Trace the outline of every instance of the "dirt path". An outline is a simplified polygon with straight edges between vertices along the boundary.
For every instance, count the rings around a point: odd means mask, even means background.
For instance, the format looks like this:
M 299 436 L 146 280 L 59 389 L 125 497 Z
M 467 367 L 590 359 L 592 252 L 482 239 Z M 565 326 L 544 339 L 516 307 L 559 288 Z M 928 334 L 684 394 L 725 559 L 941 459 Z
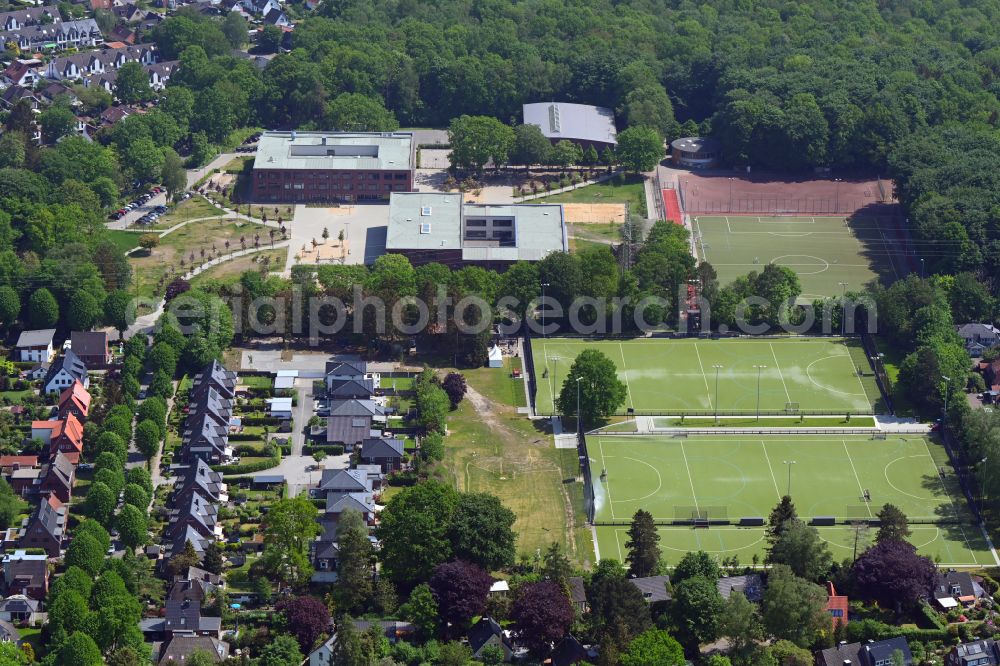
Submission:
M 495 403 L 468 384 L 465 397 L 469 401 L 478 416 L 485 425 L 505 439 L 512 440 L 522 438 L 521 434 L 509 427 L 497 414 L 505 407 Z M 577 548 L 575 536 L 575 519 L 571 500 L 568 492 L 562 480 L 562 470 L 554 464 L 552 470 L 560 477 L 560 490 L 563 498 L 564 524 L 568 553 L 574 560 L 577 556 Z M 466 491 L 470 491 L 469 484 L 466 480 Z

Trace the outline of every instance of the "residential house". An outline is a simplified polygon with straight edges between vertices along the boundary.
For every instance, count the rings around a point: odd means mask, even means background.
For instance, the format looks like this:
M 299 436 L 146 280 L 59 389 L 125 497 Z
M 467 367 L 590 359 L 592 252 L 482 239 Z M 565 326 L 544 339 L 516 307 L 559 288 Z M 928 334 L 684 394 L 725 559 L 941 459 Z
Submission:
M 75 482 L 75 475 L 76 467 L 62 451 L 57 451 L 49 463 L 43 470 L 41 477 L 40 492 L 45 493 L 50 493 L 56 496 L 62 503 L 70 503 L 72 496 L 72 489 Z
M 58 451 L 69 454 L 74 453 L 80 454 L 83 450 L 83 426 L 73 413 L 67 413 L 65 417 L 56 420 L 38 421 L 33 421 L 31 425 L 31 439 L 41 439 L 49 448 L 50 455 L 54 455 Z
M 337 379 L 332 380 L 327 377 L 327 398 L 339 400 L 352 398 L 365 400 L 369 399 L 375 394 L 374 385 L 374 380 L 363 378 Z
M 966 349 L 972 357 L 978 357 L 982 355 L 983 351 L 1000 343 L 1000 329 L 990 323 L 967 323 L 956 327 L 957 332 L 964 342 Z
M 1000 662 L 1000 645 L 993 639 L 983 639 L 954 646 L 945 658 L 945 666 L 997 666 Z M 907 666 L 912 662 L 908 661 Z
M 114 8 L 113 12 L 118 19 L 128 23 L 137 23 L 145 17 L 146 12 L 141 9 L 136 5 L 131 3 L 127 3 L 125 4 Z
M 41 105 L 41 101 L 37 95 L 29 88 L 18 86 L 10 86 L 0 94 L 0 106 L 7 109 L 11 109 L 22 100 L 27 100 L 31 110 L 38 111 Z M 40 137 L 40 133 L 36 128 L 35 132 L 37 137 Z M 15 360 L 21 360 L 18 356 L 15 351 Z
M 235 397 L 235 389 L 237 382 L 237 373 L 228 370 L 217 361 L 213 361 L 209 366 L 194 378 L 188 398 L 194 400 L 203 391 L 213 388 L 225 397 L 231 399 Z
M 216 588 L 225 586 L 225 580 L 222 575 L 212 573 L 199 567 L 189 566 L 187 569 L 174 576 L 174 581 L 198 581 L 205 588 L 206 593 L 210 593 Z
M 25 378 L 31 381 L 37 381 L 43 379 L 48 372 L 51 365 L 51 362 L 44 362 L 38 363 L 30 368 L 25 374 Z
M 8 477 L 8 481 L 14 493 L 23 498 L 27 498 L 33 495 L 37 494 L 39 485 L 41 481 L 42 470 L 40 466 L 28 467 L 30 466 L 23 466 L 12 471 Z
M 192 529 L 204 539 L 221 539 L 223 535 L 222 526 L 217 523 L 218 507 L 197 493 L 193 493 L 188 501 L 177 505 L 169 512 L 169 521 L 166 534 L 171 537 L 187 533 L 188 528 Z
M 384 473 L 401 470 L 405 444 L 403 440 L 396 438 L 379 437 L 377 438 L 367 438 L 363 440 L 359 461 L 367 464 L 378 465 Z
M 270 25 L 282 28 L 288 28 L 292 26 L 292 23 L 281 9 L 273 8 L 265 14 L 262 20 L 265 25 Z
M 944 608 L 954 607 L 955 604 L 946 601 L 951 600 L 966 605 L 972 605 L 977 599 L 987 596 L 986 590 L 967 572 L 951 569 L 937 574 L 933 590 L 934 597 L 938 604 Z
M 26 549 L 31 548 L 42 548 L 50 558 L 59 557 L 66 529 L 67 509 L 57 498 L 50 496 L 39 501 L 37 507 L 30 516 L 24 519 L 18 534 L 18 547 Z
M 583 662 L 592 663 L 596 663 L 597 653 L 595 649 L 584 646 L 573 635 L 566 635 L 555 647 L 552 653 L 551 660 L 552 666 L 569 666 Z
M 42 602 L 48 594 L 50 575 L 47 562 L 47 556 L 43 554 L 29 554 L 24 550 L 16 550 L 3 555 L 3 594 L 10 596 L 15 595 L 23 595 Z
M 108 333 L 101 331 L 88 331 L 84 332 L 71 332 L 71 349 L 89 368 L 100 368 L 107 367 L 111 362 L 112 355 L 109 346 Z
M 315 538 L 310 547 L 310 556 L 314 570 L 311 581 L 315 583 L 335 583 L 338 577 L 337 572 L 338 565 L 339 547 L 337 543 L 336 533 L 337 523 L 330 521 L 321 521 L 322 534 Z
M 324 376 L 328 391 L 332 388 L 335 382 L 354 380 L 361 381 L 366 379 L 373 381 L 373 389 L 378 386 L 379 375 L 375 373 L 370 373 L 366 361 L 341 358 L 334 358 L 327 361 Z
M 26 623 L 31 625 L 42 622 L 46 614 L 42 613 L 43 602 L 39 600 L 30 598 L 24 595 L 19 594 L 10 596 L 0 601 L 0 622 L 9 623 Z
M 832 627 L 835 631 L 838 625 L 846 626 L 849 621 L 849 600 L 847 596 L 842 595 L 838 595 L 833 583 L 829 581 L 826 584 L 828 599 L 826 609 L 831 617 Z
M 509 636 L 496 621 L 488 617 L 483 617 L 470 628 L 468 635 L 468 641 L 473 653 L 473 658 L 478 659 L 482 656 L 483 650 L 491 646 L 498 646 L 503 650 L 503 662 L 510 662 L 514 649 L 514 645 Z
M 82 423 L 86 422 L 89 412 L 89 408 L 91 401 L 91 395 L 80 381 L 75 381 L 72 386 L 65 389 L 60 395 L 58 405 L 58 413 L 60 420 L 71 414 Z
M 214 662 L 221 663 L 229 657 L 229 645 L 215 637 L 207 636 L 199 636 L 189 632 L 185 633 L 177 632 L 170 639 L 161 645 L 156 663 L 160 666 L 178 666 L 186 662 L 194 652 L 201 652 L 207 654 Z
M 903 655 L 903 666 L 912 666 L 914 662 L 909 646 L 905 638 L 896 637 L 890 639 L 860 643 L 851 643 L 841 642 L 838 646 L 820 651 L 816 653 L 816 662 L 817 666 L 886 666 L 895 666 L 894 657 L 897 651 Z
M 167 533 L 165 541 L 165 547 L 163 553 L 163 560 L 167 561 L 173 556 L 184 551 L 187 543 L 191 543 L 200 560 L 203 558 L 206 548 L 210 542 L 215 541 L 214 537 L 207 538 L 203 536 L 191 526 L 186 526 L 173 534 Z
M 61 16 L 57 8 L 53 5 L 39 6 L 0 13 L 0 30 L 7 31 L 16 31 L 28 26 L 56 23 L 61 21 Z
M 39 460 L 37 455 L 4 455 L 0 457 L 0 473 L 6 477 L 13 471 L 23 468 L 35 468 L 39 466 Z
M 757 574 L 748 574 L 750 575 L 721 577 L 717 582 L 717 587 L 721 595 L 724 599 L 728 600 L 733 592 L 740 592 L 750 601 L 754 603 L 759 603 L 762 601 L 764 588 L 762 578 Z
M 221 463 L 231 458 L 232 450 L 228 445 L 228 428 L 216 423 L 212 416 L 206 412 L 200 412 L 187 418 L 182 437 L 182 445 L 181 458 L 186 462 L 201 459 L 213 464 Z
M 0 78 L 4 86 L 21 86 L 29 88 L 33 87 L 41 78 L 41 74 L 39 69 L 40 61 L 35 59 L 27 60 L 17 59 L 10 63 L 4 70 Z
M 223 503 L 228 501 L 227 486 L 222 480 L 222 474 L 211 469 L 208 463 L 200 459 L 196 459 L 190 463 L 183 465 L 172 466 L 172 471 L 176 473 L 171 500 L 172 506 L 183 505 L 189 501 L 194 493 L 214 503 Z
M 348 451 L 352 451 L 355 445 L 362 443 L 364 439 L 381 436 L 379 432 L 373 432 L 373 427 L 377 422 L 380 428 L 385 422 L 386 418 L 384 408 L 372 400 L 364 400 L 350 399 L 331 402 L 328 423 L 327 439 L 328 443 L 342 443 Z
M 228 429 L 232 419 L 232 400 L 225 397 L 213 388 L 210 387 L 206 390 L 202 391 L 188 403 L 188 418 L 202 414 L 208 416 L 217 426 Z
M 53 340 L 56 329 L 22 330 L 15 347 L 15 360 L 22 362 L 34 362 L 39 363 L 51 361 L 54 355 Z
M 171 636 L 176 632 L 192 632 L 198 635 L 221 638 L 221 617 L 203 617 L 201 611 L 202 605 L 205 601 L 209 591 L 201 581 L 195 580 L 181 580 L 174 582 L 168 593 L 165 608 L 164 630 L 167 636 Z
M 62 83 L 56 82 L 52 82 L 45 86 L 39 91 L 39 95 L 48 103 L 54 103 L 57 99 L 62 98 L 67 99 L 71 107 L 80 107 L 82 104 L 78 97 L 73 90 Z
M 372 495 L 361 493 L 340 494 L 330 493 L 326 497 L 325 519 L 334 522 L 338 522 L 340 516 L 344 511 L 351 510 L 359 512 L 368 525 L 373 525 L 375 518 L 376 507 Z
M 669 601 L 671 597 L 667 590 L 669 583 L 669 576 L 664 575 L 647 577 L 631 578 L 628 580 L 640 590 L 645 600 L 650 603 Z
M 372 627 L 378 627 L 392 645 L 400 640 L 404 640 L 416 633 L 416 627 L 412 623 L 392 620 L 378 620 L 374 621 L 364 620 L 353 620 L 354 630 L 360 633 L 368 632 Z M 333 653 L 337 638 L 335 632 L 330 638 L 308 656 L 308 666 L 328 666 L 333 663 Z
M 20 632 L 11 622 L 0 620 L 0 642 L 8 642 L 13 643 L 20 648 L 21 642 L 21 637 Z
M 134 45 L 137 39 L 137 33 L 131 26 L 120 24 L 113 27 L 108 34 L 108 38 L 114 40 L 114 44 Z
M 42 384 L 43 393 L 60 393 L 65 389 L 72 386 L 75 381 L 79 381 L 85 388 L 89 387 L 88 369 L 86 365 L 70 348 L 51 364 Z

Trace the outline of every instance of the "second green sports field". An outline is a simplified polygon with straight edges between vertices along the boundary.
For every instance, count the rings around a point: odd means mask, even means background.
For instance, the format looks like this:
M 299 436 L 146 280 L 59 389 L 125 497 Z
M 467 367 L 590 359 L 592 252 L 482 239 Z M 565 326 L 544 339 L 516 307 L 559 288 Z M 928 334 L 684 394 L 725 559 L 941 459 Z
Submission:
M 631 407 L 638 413 L 651 412 L 670 414 L 699 411 L 754 413 L 757 407 L 758 383 L 761 410 L 784 411 L 791 405 L 802 411 L 849 412 L 869 412 L 880 396 L 866 358 L 857 341 L 837 338 L 674 339 L 601 340 L 564 339 L 532 339 L 536 387 L 535 409 L 538 414 L 554 413 L 553 396 L 558 394 L 576 356 L 586 348 L 598 349 L 614 362 L 628 391 L 622 412 Z

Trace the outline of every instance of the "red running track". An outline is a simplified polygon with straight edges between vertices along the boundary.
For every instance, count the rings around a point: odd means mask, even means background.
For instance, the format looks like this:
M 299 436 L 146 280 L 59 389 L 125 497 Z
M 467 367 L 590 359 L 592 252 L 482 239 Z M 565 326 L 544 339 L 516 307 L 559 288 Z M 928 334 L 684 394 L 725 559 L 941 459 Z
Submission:
M 672 189 L 661 189 L 666 219 L 675 223 L 683 225 L 683 219 L 676 190 Z

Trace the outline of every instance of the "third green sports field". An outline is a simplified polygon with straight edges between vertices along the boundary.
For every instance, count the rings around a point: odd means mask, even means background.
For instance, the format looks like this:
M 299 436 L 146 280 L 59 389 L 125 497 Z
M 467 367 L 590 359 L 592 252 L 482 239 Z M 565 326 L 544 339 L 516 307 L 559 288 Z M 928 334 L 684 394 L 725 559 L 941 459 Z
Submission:
M 863 351 L 856 339 L 798 338 L 678 339 L 594 340 L 558 338 L 532 340 L 536 386 L 536 414 L 553 414 L 553 396 L 558 394 L 576 356 L 586 348 L 599 349 L 614 362 L 628 391 L 624 407 L 643 412 L 674 414 L 693 411 L 710 411 L 752 413 L 756 410 L 759 383 L 760 408 L 764 411 L 783 411 L 791 404 L 804 412 L 857 413 L 870 411 L 880 396 Z
M 722 557 L 737 554 L 745 564 L 754 554 L 763 555 L 764 528 L 740 527 L 741 518 L 766 518 L 782 495 L 790 494 L 801 518 L 835 520 L 838 525 L 819 528 L 839 558 L 852 544 L 860 524 L 875 520 L 882 505 L 892 503 L 910 518 L 914 534 L 911 541 L 926 554 L 939 557 L 942 563 L 959 566 L 994 564 L 993 557 L 961 494 L 958 483 L 941 446 L 921 436 L 903 435 L 874 440 L 866 436 L 820 435 L 717 435 L 692 437 L 591 435 L 586 438 L 595 488 L 595 520 L 601 556 L 618 558 L 626 540 L 623 532 L 637 509 L 648 510 L 661 525 L 661 547 L 668 562 L 673 563 L 688 550 L 706 549 Z M 714 522 L 707 530 L 674 523 L 689 523 L 694 515 Z M 869 541 L 875 532 L 863 534 Z
M 860 290 L 866 283 L 880 278 L 895 279 L 907 274 L 906 259 L 896 237 L 894 222 L 877 217 L 745 216 L 713 216 L 697 215 L 692 218 L 695 245 L 700 258 L 709 262 L 716 269 L 720 283 L 725 284 L 752 271 L 760 271 L 765 263 L 774 263 L 789 267 L 798 274 L 802 290 L 801 298 L 807 301 L 841 294 L 843 282 L 851 290 Z

